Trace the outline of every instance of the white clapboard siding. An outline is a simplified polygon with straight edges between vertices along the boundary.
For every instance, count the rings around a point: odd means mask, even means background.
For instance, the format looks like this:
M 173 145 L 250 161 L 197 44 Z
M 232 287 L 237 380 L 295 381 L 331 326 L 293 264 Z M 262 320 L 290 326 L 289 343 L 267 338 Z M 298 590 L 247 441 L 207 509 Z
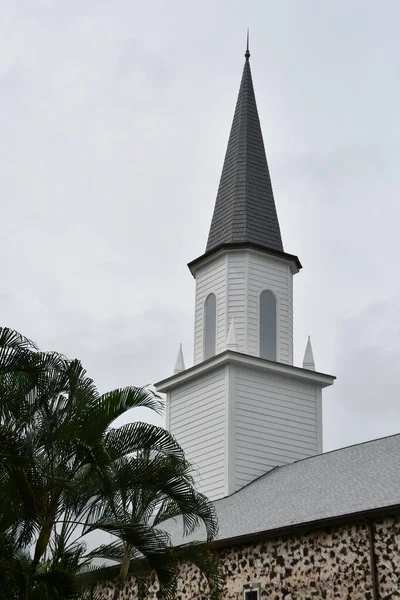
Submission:
M 286 464 L 318 454 L 318 430 L 320 426 L 317 413 L 317 393 L 314 384 L 286 378 L 283 376 L 268 374 L 249 368 L 237 366 L 235 370 L 235 489 L 237 490 L 275 466 Z
M 172 390 L 168 395 L 169 409 L 169 429 L 184 449 L 186 458 L 194 467 L 197 474 L 198 490 L 207 495 L 211 500 L 224 495 L 225 450 L 226 393 L 225 378 L 225 372 L 222 368 L 208 373 L 203 376 L 187 382 Z
M 293 365 L 293 277 L 288 263 L 260 253 L 248 252 L 247 279 L 247 352 L 252 355 L 259 356 L 259 300 L 261 292 L 265 290 L 271 290 L 277 298 L 277 361 Z
M 216 344 L 217 353 L 224 351 L 226 346 L 226 333 L 227 325 L 226 302 L 227 256 L 221 256 L 210 263 L 198 269 L 196 276 L 195 322 L 194 341 L 194 365 L 204 360 L 203 334 L 204 322 L 204 306 L 207 296 L 211 293 L 216 294 L 217 304 L 217 321 Z
M 262 291 L 271 290 L 277 298 L 277 361 L 293 365 L 293 277 L 289 264 L 285 261 L 269 255 L 249 250 L 235 250 L 218 257 L 199 269 L 196 274 L 195 338 L 194 343 L 194 363 L 197 364 L 204 360 L 204 304 L 208 294 L 215 293 L 217 300 L 217 324 L 216 353 L 223 352 L 226 348 L 226 341 L 230 322 L 234 318 L 238 351 L 259 357 L 259 299 Z
M 238 350 L 241 352 L 246 352 L 247 341 L 246 340 L 247 331 L 246 316 L 246 261 L 247 253 L 243 251 L 241 252 L 233 252 L 228 255 L 227 302 L 228 324 L 234 319 Z

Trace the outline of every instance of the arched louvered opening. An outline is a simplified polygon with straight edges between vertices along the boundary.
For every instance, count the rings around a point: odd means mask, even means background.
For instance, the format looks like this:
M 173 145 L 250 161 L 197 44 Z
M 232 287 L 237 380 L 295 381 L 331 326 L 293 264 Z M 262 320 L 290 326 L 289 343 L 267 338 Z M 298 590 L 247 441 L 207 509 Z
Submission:
M 216 297 L 214 293 L 210 293 L 207 297 L 205 301 L 204 312 L 204 358 L 205 360 L 215 355 L 216 353 Z
M 277 360 L 277 321 L 276 296 L 269 290 L 265 290 L 260 294 L 259 319 L 260 357 L 269 360 Z

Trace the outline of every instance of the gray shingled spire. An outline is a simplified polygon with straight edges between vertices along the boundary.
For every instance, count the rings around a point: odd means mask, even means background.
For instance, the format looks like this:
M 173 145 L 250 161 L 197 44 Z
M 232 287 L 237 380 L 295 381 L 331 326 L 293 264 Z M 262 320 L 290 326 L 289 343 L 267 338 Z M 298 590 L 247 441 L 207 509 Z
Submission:
M 247 46 L 245 64 L 219 187 L 206 250 L 208 252 L 224 243 L 247 243 L 256 244 L 267 249 L 283 252 L 283 247 L 263 140 L 254 92 L 249 61 L 250 53 Z

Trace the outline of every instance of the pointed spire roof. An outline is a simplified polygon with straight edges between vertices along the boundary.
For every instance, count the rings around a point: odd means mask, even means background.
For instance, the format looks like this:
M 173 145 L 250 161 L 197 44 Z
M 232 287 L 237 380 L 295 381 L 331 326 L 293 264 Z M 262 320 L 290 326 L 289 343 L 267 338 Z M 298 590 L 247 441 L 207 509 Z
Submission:
M 304 356 L 303 363 L 303 368 L 315 371 L 315 364 L 311 342 L 310 336 L 308 336 L 308 339 Z
M 174 370 L 174 374 L 177 374 L 185 370 L 185 366 L 183 354 L 182 344 L 180 344 L 175 366 Z
M 223 244 L 248 243 L 257 245 L 273 251 L 283 252 L 283 246 L 263 140 L 253 86 L 249 60 L 250 54 L 247 40 L 246 58 L 238 97 L 218 192 L 207 245 L 206 252 L 209 252 Z

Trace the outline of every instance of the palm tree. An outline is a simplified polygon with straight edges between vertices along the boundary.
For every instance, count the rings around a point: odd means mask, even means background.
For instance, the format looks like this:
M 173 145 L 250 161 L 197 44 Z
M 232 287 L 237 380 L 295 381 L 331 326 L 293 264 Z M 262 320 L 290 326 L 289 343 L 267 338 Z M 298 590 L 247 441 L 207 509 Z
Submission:
M 211 589 L 217 591 L 220 586 L 219 575 L 215 554 L 195 544 L 187 544 L 178 548 L 172 547 L 168 529 L 164 527 L 172 518 L 182 518 L 184 534 L 191 534 L 200 524 L 204 523 L 209 543 L 217 533 L 215 517 L 207 499 L 196 491 L 193 484 L 190 465 L 181 457 L 146 451 L 142 451 L 134 457 L 119 459 L 113 474 L 114 492 L 103 498 L 103 502 L 96 505 L 94 514 L 89 514 L 86 524 L 87 532 L 95 528 L 113 534 L 118 539 L 92 552 L 91 556 L 106 558 L 120 564 L 116 581 L 114 598 L 118 598 L 118 593 L 129 573 L 133 574 L 139 585 L 139 591 L 144 592 L 153 572 L 157 574 L 161 596 L 169 597 L 174 594 L 180 562 L 184 559 L 189 560 L 195 564 L 207 575 Z
M 203 522 L 209 542 L 215 537 L 217 526 L 213 507 L 207 499 L 196 491 L 188 464 L 180 447 L 172 436 L 162 428 L 143 422 L 128 423 L 118 428 L 112 426 L 115 420 L 130 408 L 145 407 L 158 413 L 164 409 L 160 398 L 148 388 L 129 387 L 100 394 L 78 360 L 69 360 L 60 354 L 40 352 L 34 343 L 12 330 L 0 327 L 0 583 L 10 598 L 73 598 L 88 584 L 113 576 L 115 572 L 95 562 L 100 559 L 122 563 L 117 571 L 116 586 L 130 574 L 135 576 L 142 592 L 152 573 L 158 577 L 160 598 L 172 596 L 183 551 L 203 570 L 213 590 L 218 590 L 220 582 L 214 555 L 206 548 L 190 546 L 175 550 L 163 525 L 171 517 L 182 516 L 185 533 L 192 532 Z M 88 552 L 84 540 L 96 529 L 112 534 L 115 540 Z

